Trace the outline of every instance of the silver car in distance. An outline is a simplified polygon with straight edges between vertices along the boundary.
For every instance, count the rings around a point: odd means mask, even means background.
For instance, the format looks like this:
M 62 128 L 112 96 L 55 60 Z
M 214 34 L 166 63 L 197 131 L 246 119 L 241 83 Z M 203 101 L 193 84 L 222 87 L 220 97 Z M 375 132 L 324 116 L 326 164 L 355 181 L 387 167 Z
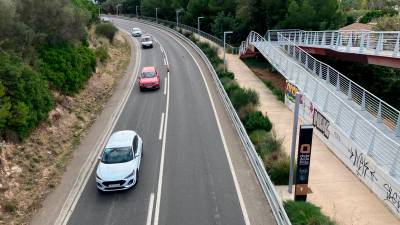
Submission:
M 127 130 L 114 132 L 109 139 L 103 152 L 100 158 L 96 173 L 96 182 L 97 188 L 101 191 L 113 191 L 129 189 L 138 182 L 140 165 L 143 152 L 143 141 L 135 131 Z
M 131 29 L 131 32 L 132 36 L 136 37 L 140 37 L 142 34 L 142 32 L 140 28 L 135 27 Z

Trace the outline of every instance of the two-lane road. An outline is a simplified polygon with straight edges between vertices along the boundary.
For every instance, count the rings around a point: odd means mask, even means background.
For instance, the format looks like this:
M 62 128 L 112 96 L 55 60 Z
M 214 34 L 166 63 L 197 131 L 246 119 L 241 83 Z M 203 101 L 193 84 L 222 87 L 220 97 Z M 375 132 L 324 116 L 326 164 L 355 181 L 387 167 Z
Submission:
M 190 224 L 227 224 L 231 225 L 245 224 L 242 208 L 228 162 L 222 137 L 202 73 L 206 71 L 204 64 L 196 61 L 189 52 L 194 50 L 184 48 L 182 44 L 170 34 L 145 24 L 119 19 L 113 19 L 113 23 L 121 29 L 128 31 L 133 27 L 139 27 L 144 31 L 152 35 L 157 41 L 152 49 L 142 49 L 141 66 L 155 65 L 161 75 L 162 89 L 151 92 L 140 92 L 136 83 L 114 130 L 134 129 L 141 135 L 144 141 L 144 155 L 141 166 L 139 182 L 135 188 L 127 191 L 101 194 L 97 192 L 95 182 L 95 169 L 92 173 L 68 222 L 71 225 L 83 224 L 88 225 L 158 224 L 167 225 Z M 165 61 L 169 63 L 170 73 L 166 73 Z

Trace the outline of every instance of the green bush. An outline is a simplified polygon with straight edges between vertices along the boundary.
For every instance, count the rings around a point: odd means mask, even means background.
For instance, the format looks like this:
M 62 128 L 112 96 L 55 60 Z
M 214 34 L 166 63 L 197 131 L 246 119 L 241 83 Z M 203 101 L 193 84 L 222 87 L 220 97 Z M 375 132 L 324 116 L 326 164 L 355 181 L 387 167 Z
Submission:
M 102 36 L 106 37 L 111 43 L 113 40 L 115 35 L 118 30 L 113 24 L 109 23 L 101 23 L 97 25 L 95 29 L 95 33 Z
M 21 138 L 25 138 L 30 132 L 34 128 L 38 125 L 38 123 L 47 118 L 47 114 L 53 107 L 53 97 L 49 89 L 47 81 L 42 76 L 36 72 L 28 65 L 23 63 L 20 58 L 3 53 L 0 57 L 0 135 L 4 135 L 5 130 L 15 133 Z
M 322 213 L 320 208 L 316 206 L 311 203 L 307 202 L 295 201 L 289 200 L 284 202 L 284 207 L 287 214 L 290 220 L 293 225 L 333 225 L 337 224 L 333 221 L 327 216 Z
M 278 160 L 273 161 L 271 167 L 268 171 L 268 173 L 270 177 L 272 182 L 276 185 L 286 185 L 288 184 L 290 168 L 290 161 L 289 157 L 285 156 L 284 157 L 280 156 L 278 156 Z M 278 154 L 275 155 L 279 155 L 279 152 Z
M 244 125 L 247 131 L 247 132 L 251 132 L 255 130 L 264 130 L 268 132 L 269 131 L 272 129 L 272 124 L 269 120 L 268 117 L 264 117 L 260 111 L 255 111 L 257 112 L 252 112 L 248 113 L 244 119 Z
M 87 47 L 83 46 L 76 47 L 70 44 L 61 44 L 56 46 L 45 46 L 40 50 L 41 70 L 44 75 L 56 89 L 60 91 L 64 94 L 71 95 L 77 93 L 85 84 L 90 77 L 96 66 L 96 57 L 92 50 Z
M 227 77 L 231 79 L 234 79 L 234 75 L 233 73 L 229 71 L 225 71 L 221 70 L 222 71 L 217 71 L 217 74 L 220 79 Z
M 263 83 L 270 89 L 277 99 L 278 100 L 282 102 L 284 102 L 285 98 L 285 92 L 280 89 L 274 86 L 271 81 L 267 80 L 263 80 Z
M 106 48 L 104 47 L 100 47 L 96 49 L 95 52 L 96 57 L 100 60 L 99 61 L 103 63 L 107 61 L 110 57 Z
M 232 103 L 235 109 L 239 111 L 242 107 L 244 107 L 249 104 L 251 104 L 255 106 L 259 104 L 259 97 L 257 93 L 253 90 L 249 89 L 236 88 L 238 89 L 233 90 L 229 96 Z
M 277 137 L 275 133 L 276 132 L 270 131 L 272 132 L 268 132 L 264 130 L 255 130 L 250 133 L 250 138 L 256 149 L 260 154 L 262 157 L 266 154 L 268 154 L 279 151 L 282 151 L 282 146 L 283 140 L 278 138 Z

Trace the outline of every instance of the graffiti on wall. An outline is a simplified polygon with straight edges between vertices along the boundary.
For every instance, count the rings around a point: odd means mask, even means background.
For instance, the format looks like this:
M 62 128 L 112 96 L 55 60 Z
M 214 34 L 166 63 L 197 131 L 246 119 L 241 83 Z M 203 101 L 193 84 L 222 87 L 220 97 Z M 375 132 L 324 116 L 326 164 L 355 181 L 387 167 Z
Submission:
M 299 92 L 299 89 L 293 84 L 288 81 L 286 83 L 286 93 L 287 97 L 291 102 L 295 102 L 295 97 L 297 92 Z
M 348 150 L 350 154 L 349 158 L 352 164 L 355 169 L 357 175 L 363 178 L 370 177 L 371 181 L 377 181 L 377 179 L 375 175 L 376 171 L 374 169 L 370 168 L 369 162 L 367 159 L 365 154 L 361 152 L 354 148 L 349 148 Z
M 330 133 L 329 128 L 330 124 L 329 120 L 326 119 L 320 112 L 315 109 L 314 108 L 313 121 L 313 126 L 316 127 L 328 140 Z
M 400 193 L 394 191 L 390 184 L 385 183 L 383 186 L 386 193 L 385 199 L 384 200 L 389 202 L 389 203 L 393 205 L 393 207 L 398 211 L 396 212 L 400 212 Z

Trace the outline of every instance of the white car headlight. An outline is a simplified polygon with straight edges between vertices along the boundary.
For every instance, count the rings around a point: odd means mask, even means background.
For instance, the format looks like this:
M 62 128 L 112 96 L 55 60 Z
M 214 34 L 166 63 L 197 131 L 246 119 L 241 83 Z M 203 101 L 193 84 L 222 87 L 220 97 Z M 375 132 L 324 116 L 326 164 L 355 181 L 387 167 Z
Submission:
M 96 172 L 96 178 L 100 180 L 102 180 L 98 174 Z
M 125 179 L 126 179 L 135 175 L 135 170 L 133 170 L 129 175 L 124 178 Z

